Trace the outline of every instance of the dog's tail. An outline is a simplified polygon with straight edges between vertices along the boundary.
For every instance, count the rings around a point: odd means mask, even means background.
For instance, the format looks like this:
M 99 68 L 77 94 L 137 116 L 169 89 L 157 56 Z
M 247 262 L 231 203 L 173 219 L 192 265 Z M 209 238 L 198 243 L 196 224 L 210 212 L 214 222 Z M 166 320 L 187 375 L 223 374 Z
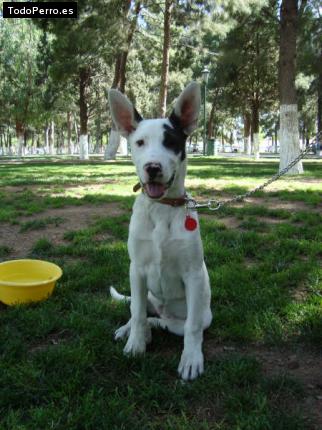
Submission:
M 131 297 L 130 296 L 126 296 L 119 293 L 117 291 L 114 287 L 110 287 L 110 293 L 113 299 L 117 300 L 118 301 L 122 301 L 129 302 L 131 301 Z

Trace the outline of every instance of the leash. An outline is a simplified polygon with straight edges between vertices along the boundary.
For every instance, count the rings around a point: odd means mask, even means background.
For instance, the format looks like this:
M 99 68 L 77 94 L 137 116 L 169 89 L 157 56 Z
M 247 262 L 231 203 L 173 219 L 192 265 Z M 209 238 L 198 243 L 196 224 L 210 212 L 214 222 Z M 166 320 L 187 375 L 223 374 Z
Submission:
M 208 201 L 204 202 L 198 202 L 194 199 L 188 197 L 186 204 L 186 208 L 192 210 L 196 210 L 206 208 L 211 211 L 216 211 L 223 207 L 231 204 L 235 202 L 242 201 L 246 198 L 263 189 L 283 176 L 296 164 L 303 158 L 307 155 L 307 154 L 316 144 L 322 136 L 322 132 L 319 132 L 314 139 L 304 150 L 300 151 L 299 155 L 292 161 L 283 169 L 274 175 L 269 179 L 259 186 L 243 194 L 237 195 L 230 199 L 226 200 L 209 199 Z
M 190 198 L 186 195 L 176 198 L 166 198 L 158 200 L 158 203 L 170 205 L 176 207 L 185 205 L 186 209 L 190 210 L 207 209 L 211 211 L 216 211 L 223 207 L 239 201 L 242 201 L 246 198 L 263 189 L 283 176 L 296 164 L 303 158 L 307 155 L 307 154 L 316 144 L 322 136 L 322 132 L 319 132 L 314 139 L 304 150 L 300 151 L 299 155 L 292 161 L 283 169 L 274 175 L 269 179 L 259 186 L 243 194 L 237 195 L 230 199 L 226 200 L 209 199 L 208 201 L 203 202 L 199 202 L 192 198 Z M 142 187 L 141 183 L 138 183 L 133 187 L 133 191 L 136 192 Z

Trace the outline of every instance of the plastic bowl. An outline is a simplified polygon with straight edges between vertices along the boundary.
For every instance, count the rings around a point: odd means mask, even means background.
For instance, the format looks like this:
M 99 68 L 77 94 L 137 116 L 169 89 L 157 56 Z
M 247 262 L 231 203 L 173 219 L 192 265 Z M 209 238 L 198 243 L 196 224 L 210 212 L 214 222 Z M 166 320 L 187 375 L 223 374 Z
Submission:
M 11 305 L 44 300 L 51 295 L 57 281 L 62 275 L 62 271 L 60 267 L 52 263 L 46 261 L 29 259 L 13 260 L 0 263 L 0 301 L 8 305 Z

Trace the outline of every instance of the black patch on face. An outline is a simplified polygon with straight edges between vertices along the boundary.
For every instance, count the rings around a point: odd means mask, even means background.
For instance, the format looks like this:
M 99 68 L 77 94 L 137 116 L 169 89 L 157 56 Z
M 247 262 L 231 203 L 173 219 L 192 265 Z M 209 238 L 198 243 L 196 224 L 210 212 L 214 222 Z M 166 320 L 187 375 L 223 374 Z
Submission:
M 174 110 L 169 117 L 169 120 L 172 126 L 172 128 L 166 124 L 163 125 L 164 129 L 165 129 L 164 134 L 163 145 L 168 149 L 173 151 L 177 155 L 181 152 L 181 161 L 185 160 L 186 154 L 186 141 L 188 136 L 184 133 L 180 123 L 180 118 L 176 115 Z
M 141 122 L 143 119 L 141 115 L 140 115 L 136 109 L 135 107 L 134 110 L 134 118 L 137 123 Z

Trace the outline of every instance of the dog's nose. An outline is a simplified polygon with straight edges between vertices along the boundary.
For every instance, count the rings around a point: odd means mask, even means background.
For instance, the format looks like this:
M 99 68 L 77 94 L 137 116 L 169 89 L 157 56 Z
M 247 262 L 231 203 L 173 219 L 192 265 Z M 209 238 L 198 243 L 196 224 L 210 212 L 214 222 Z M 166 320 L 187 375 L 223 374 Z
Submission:
M 159 163 L 147 163 L 144 167 L 150 179 L 155 179 L 162 171 L 161 164 Z

